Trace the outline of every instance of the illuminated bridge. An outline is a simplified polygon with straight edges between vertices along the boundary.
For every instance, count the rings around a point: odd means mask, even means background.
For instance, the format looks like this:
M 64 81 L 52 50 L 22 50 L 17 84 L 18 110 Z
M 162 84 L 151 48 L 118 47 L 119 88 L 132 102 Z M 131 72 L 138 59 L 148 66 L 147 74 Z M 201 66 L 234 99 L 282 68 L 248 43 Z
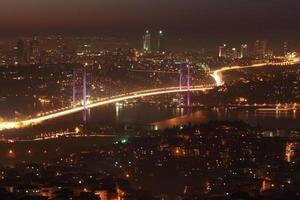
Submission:
M 139 98 L 150 96 L 161 95 L 165 94 L 176 93 L 202 91 L 206 91 L 212 89 L 215 85 L 189 86 L 189 79 L 188 77 L 188 85 L 183 87 L 181 85 L 181 78 L 180 81 L 180 86 L 178 87 L 160 88 L 156 89 L 139 91 L 130 93 L 123 94 L 106 98 L 100 99 L 94 102 L 89 102 L 91 103 L 78 107 L 74 107 L 72 106 L 47 112 L 40 114 L 36 117 L 26 120 L 21 121 L 17 121 L 1 122 L 0 125 L 0 131 L 10 129 L 14 129 L 23 128 L 39 124 L 47 120 L 53 119 L 72 114 L 77 112 L 96 107 L 113 103 Z M 225 67 L 214 71 L 211 75 L 215 80 L 216 85 L 221 87 L 224 83 L 221 77 L 221 73 L 226 71 L 243 69 L 248 68 L 263 67 L 271 65 L 279 65 L 296 64 L 300 62 L 298 58 L 291 61 L 287 61 L 279 63 L 267 63 L 257 64 L 249 66 L 237 66 Z
M 181 88 L 177 87 L 162 88 L 150 90 L 146 90 L 130 93 L 115 96 L 108 98 L 104 98 L 96 102 L 92 102 L 86 105 L 87 110 L 88 109 L 100 106 L 118 102 L 122 101 L 151 96 L 166 94 L 174 93 L 178 93 L 190 91 L 206 91 L 212 88 L 212 86 L 195 86 L 189 88 L 185 87 Z M 51 112 L 47 112 L 38 117 L 22 121 L 12 122 L 4 122 L 0 123 L 0 130 L 13 129 L 22 128 L 32 126 L 43 122 L 44 121 L 53 119 L 72 114 L 84 110 L 84 106 L 76 107 L 75 108 L 69 107 L 58 110 L 55 110 L 52 114 Z

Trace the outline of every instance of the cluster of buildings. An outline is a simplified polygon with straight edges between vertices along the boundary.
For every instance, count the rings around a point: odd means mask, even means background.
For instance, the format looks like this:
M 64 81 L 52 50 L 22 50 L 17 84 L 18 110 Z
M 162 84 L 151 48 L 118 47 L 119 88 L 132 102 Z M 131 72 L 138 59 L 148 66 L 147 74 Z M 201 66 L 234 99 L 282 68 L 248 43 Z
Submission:
M 240 48 L 231 47 L 225 44 L 219 46 L 219 52 L 218 56 L 221 58 L 242 59 L 246 58 L 261 59 L 272 58 L 274 53 L 273 52 L 268 46 L 266 40 L 257 40 L 251 45 L 245 44 L 241 44 Z M 283 46 L 282 53 L 283 57 L 289 53 L 288 47 L 288 43 L 284 41 Z
M 6 39 L 0 40 L 0 65 L 13 65 L 22 66 L 40 64 L 50 64 L 83 63 L 91 60 L 96 61 L 108 50 L 122 48 L 130 49 L 127 42 L 120 39 L 113 38 L 91 37 L 64 37 L 57 35 L 53 36 L 41 36 L 32 38 L 30 37 L 23 37 L 17 40 L 15 38 L 11 39 Z
M 154 38 L 156 37 L 152 37 L 152 36 L 149 30 L 147 30 L 144 35 L 143 38 L 143 48 L 144 52 L 152 52 L 156 51 L 158 52 L 162 52 L 166 50 L 165 47 L 165 35 L 163 31 L 161 30 L 159 30 L 157 35 L 156 38 L 156 42 L 154 42 Z
M 1 187 L 0 192 L 0 196 L 1 200 L 21 200 L 26 199 L 49 200 L 47 199 L 56 200 L 117 200 L 134 199 L 135 195 L 135 191 L 131 186 L 129 182 L 126 178 L 119 178 L 106 174 L 104 171 L 95 169 L 91 170 L 80 168 L 78 166 L 74 165 L 72 159 L 68 159 L 64 160 L 60 160 L 59 162 L 50 164 L 19 163 L 9 167 L 1 167 L 0 183 Z
M 28 40 L 19 40 L 16 45 L 11 52 L 12 56 L 12 58 L 14 61 L 16 65 L 31 64 L 40 63 L 40 59 L 41 53 L 39 47 L 39 43 L 36 37 L 32 38 L 34 39 Z
M 242 197 L 261 199 L 272 199 L 281 195 L 283 199 L 293 199 L 299 195 L 299 173 L 297 169 L 299 162 L 299 131 L 292 134 L 277 134 L 276 130 L 267 130 L 252 127 L 242 122 L 211 122 L 206 124 L 182 126 L 150 134 L 146 131 L 142 136 L 117 139 L 113 144 L 105 146 L 96 145 L 96 140 L 89 143 L 82 143 L 80 148 L 69 149 L 68 145 L 64 145 L 64 140 L 49 147 L 43 143 L 34 147 L 23 156 L 24 162 L 7 166 L 3 165 L 0 169 L 0 198 L 4 199 L 5 195 L 19 198 L 29 196 L 42 199 L 115 200 L 129 200 L 150 199 L 165 200 L 174 199 L 178 200 L 195 199 L 238 199 Z M 37 155 L 41 147 L 43 156 L 34 158 L 36 163 L 32 163 L 32 158 Z M 12 162 L 15 157 L 10 157 Z
M 112 58 L 117 57 L 123 63 L 113 63 L 111 67 L 125 65 L 129 65 L 128 61 L 141 61 L 142 58 L 149 60 L 147 61 L 158 59 L 163 60 L 172 59 L 176 62 L 187 59 L 192 60 L 199 59 L 203 64 L 215 66 L 237 64 L 241 63 L 231 63 L 240 60 L 250 60 L 272 59 L 274 54 L 269 47 L 266 40 L 256 40 L 253 45 L 243 44 L 238 48 L 225 44 L 219 45 L 217 57 L 215 50 L 203 49 L 196 51 L 191 51 L 185 50 L 178 53 L 167 48 L 167 43 L 165 31 L 160 30 L 155 33 L 148 30 L 143 35 L 141 48 L 135 48 L 127 41 L 119 38 L 101 37 L 68 37 L 56 36 L 24 37 L 18 40 L 12 39 L 0 41 L 0 65 L 15 65 L 19 66 L 41 64 L 101 64 L 107 55 Z M 285 42 L 282 51 L 282 55 L 287 55 L 289 51 L 287 42 Z M 181 54 L 178 59 L 176 54 Z M 224 59 L 215 59 L 219 57 Z

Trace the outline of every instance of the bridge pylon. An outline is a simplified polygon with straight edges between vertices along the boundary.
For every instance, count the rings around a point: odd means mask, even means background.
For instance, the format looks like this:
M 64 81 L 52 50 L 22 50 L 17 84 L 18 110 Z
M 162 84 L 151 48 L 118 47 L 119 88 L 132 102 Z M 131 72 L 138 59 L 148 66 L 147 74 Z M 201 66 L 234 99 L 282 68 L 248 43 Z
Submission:
M 191 65 L 187 64 L 187 101 L 186 106 L 189 107 L 191 106 L 190 97 L 190 85 L 191 87 L 190 83 L 191 85 L 190 78 L 191 80 L 190 66 Z
M 77 105 L 76 96 L 76 85 L 78 74 L 81 74 L 82 76 L 82 92 L 83 108 L 83 122 L 86 123 L 87 119 L 87 99 L 86 82 L 87 76 L 86 69 L 84 68 L 80 69 L 75 69 L 73 72 L 73 81 L 72 85 L 73 89 L 72 100 L 72 105 L 74 109 Z
M 182 88 L 182 70 L 179 70 L 179 89 L 181 92 Z M 182 97 L 181 93 L 179 93 L 178 100 L 178 107 L 181 107 L 182 105 Z
M 184 87 L 188 88 L 187 89 L 186 98 L 186 107 L 190 107 L 191 105 L 190 93 L 191 87 L 191 67 L 189 63 L 186 63 L 184 68 L 179 70 L 179 90 L 181 91 L 183 87 L 183 83 L 186 83 Z M 182 99 L 182 95 L 183 94 L 179 93 L 178 104 L 179 107 L 182 107 L 183 105 Z

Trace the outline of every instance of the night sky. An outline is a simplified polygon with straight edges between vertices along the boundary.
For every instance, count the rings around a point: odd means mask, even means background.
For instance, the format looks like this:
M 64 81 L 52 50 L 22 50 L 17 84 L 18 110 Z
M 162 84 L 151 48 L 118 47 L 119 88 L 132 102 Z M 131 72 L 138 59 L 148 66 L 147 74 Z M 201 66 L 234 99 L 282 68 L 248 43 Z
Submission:
M 103 32 L 128 33 L 135 33 L 147 29 L 157 29 L 161 28 L 175 34 L 208 35 L 230 37 L 234 38 L 238 36 L 246 38 L 249 37 L 292 37 L 297 38 L 298 32 L 300 25 L 300 0 L 0 0 L 0 25 L 2 34 L 46 32 L 77 33 L 83 33 L 90 34 Z

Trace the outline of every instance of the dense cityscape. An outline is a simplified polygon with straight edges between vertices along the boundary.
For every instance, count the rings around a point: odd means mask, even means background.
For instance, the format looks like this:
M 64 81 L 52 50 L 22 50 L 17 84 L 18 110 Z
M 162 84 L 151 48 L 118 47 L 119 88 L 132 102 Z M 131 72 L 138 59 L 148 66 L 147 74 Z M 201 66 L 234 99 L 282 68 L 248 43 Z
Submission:
M 30 0 L 26 4 L 20 0 L 3 0 L 0 4 L 0 74 L 0 200 L 224 200 L 300 200 L 300 50 L 299 31 L 296 25 L 300 16 L 297 9 L 300 5 L 297 1 L 277 2 L 257 1 L 240 3 L 233 0 L 222 2 L 204 0 L 197 2 L 188 1 L 184 4 L 178 0 L 173 2 L 114 0 L 90 1 L 76 0 L 72 2 L 55 0 L 51 2 Z

